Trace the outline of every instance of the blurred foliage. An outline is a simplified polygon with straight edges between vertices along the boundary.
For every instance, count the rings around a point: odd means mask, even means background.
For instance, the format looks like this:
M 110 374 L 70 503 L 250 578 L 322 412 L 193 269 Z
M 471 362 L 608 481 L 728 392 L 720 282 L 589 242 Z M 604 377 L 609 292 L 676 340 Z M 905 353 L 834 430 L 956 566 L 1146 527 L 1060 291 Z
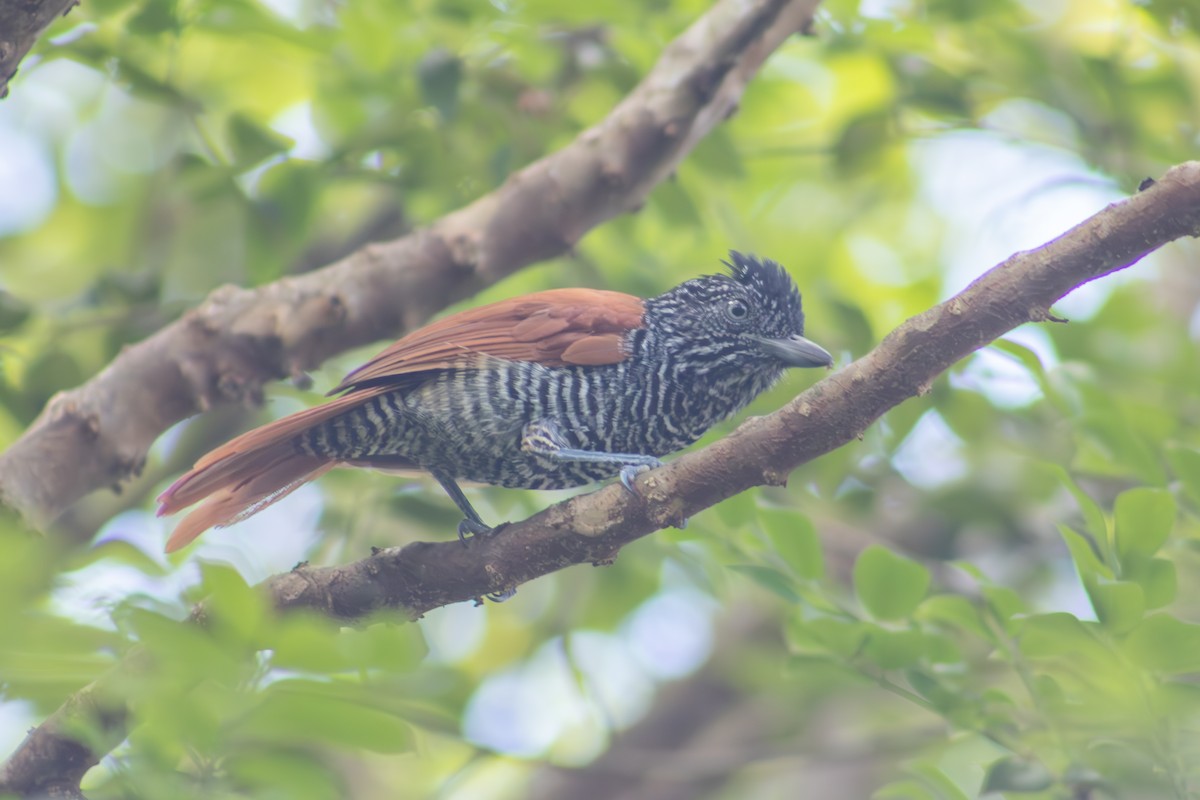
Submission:
M 108 684 L 132 710 L 133 732 L 85 781 L 90 797 L 531 797 L 547 764 L 587 771 L 638 719 L 655 720 L 657 698 L 708 659 L 745 708 L 771 708 L 777 724 L 768 746 L 722 773 L 705 796 L 821 796 L 899 798 L 1189 797 L 1198 791 L 1200 696 L 1200 385 L 1194 245 L 1179 243 L 1135 271 L 1143 279 L 1103 280 L 1061 311 L 1072 324 L 1031 327 L 965 360 L 926 395 L 890 412 L 863 440 L 799 469 L 788 488 L 748 493 L 629 548 L 611 569 L 574 568 L 528 585 L 501 607 L 440 609 L 416 627 L 388 620 L 354 631 L 307 617 L 277 619 L 247 586 L 303 557 L 331 564 L 363 557 L 370 546 L 449 536 L 458 515 L 435 489 L 382 476 L 339 472 L 320 482 L 320 532 L 289 547 L 250 522 L 169 563 L 158 554 L 165 529 L 145 512 L 155 489 L 222 435 L 206 417 L 163 439 L 138 486 L 118 501 L 89 499 L 69 523 L 103 529 L 87 554 L 4 527 L 0 594 L 0 744 L 14 748 L 23 732 L 135 647 L 139 655 Z M 24 64 L 0 115 L 0 442 L 15 439 L 55 392 L 77 384 L 224 282 L 259 285 L 426 223 L 474 198 L 603 117 L 707 2 L 556 3 L 551 1 L 94 0 L 59 21 Z M 847 361 L 1014 250 L 1035 246 L 1194 151 L 1200 136 L 1200 21 L 1191 2 L 834 0 L 823 5 L 815 37 L 789 41 L 752 84 L 736 117 L 704 141 L 638 213 L 591 232 L 571 257 L 525 270 L 471 303 L 553 286 L 597 285 L 648 296 L 715 265 L 730 246 L 784 261 L 804 288 L 811 336 Z M 520 518 L 561 496 L 486 489 L 473 494 L 486 518 Z M 317 394 L 280 386 L 263 419 L 315 401 Z M 754 405 L 753 414 L 779 407 L 808 380 L 793 376 Z M 210 597 L 213 623 L 204 630 L 177 623 L 198 598 Z M 294 496 L 270 528 L 311 532 Z M 313 383 L 323 391 L 366 352 L 321 368 Z M 745 618 L 768 622 L 778 636 L 750 635 Z

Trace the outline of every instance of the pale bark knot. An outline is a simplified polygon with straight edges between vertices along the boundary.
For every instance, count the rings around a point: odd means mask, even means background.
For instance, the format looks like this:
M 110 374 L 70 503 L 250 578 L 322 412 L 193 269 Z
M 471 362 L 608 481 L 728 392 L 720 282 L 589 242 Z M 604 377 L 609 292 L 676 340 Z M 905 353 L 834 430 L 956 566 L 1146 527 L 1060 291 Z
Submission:
M 463 272 L 470 273 L 478 270 L 481 259 L 481 245 L 478 233 L 474 232 L 461 232 L 453 236 L 445 242 L 454 267 Z
M 610 188 L 622 188 L 626 183 L 627 177 L 624 169 L 618 163 L 606 162 L 601 167 L 600 174 L 603 182 Z
M 78 408 L 73 406 L 71 410 L 72 414 L 79 414 L 79 420 L 82 426 L 85 437 L 90 441 L 94 441 L 100 439 L 101 425 L 99 416 L 94 412 L 80 414 Z
M 765 469 L 761 475 L 762 485 L 778 487 L 786 487 L 789 476 L 787 472 L 771 469 Z

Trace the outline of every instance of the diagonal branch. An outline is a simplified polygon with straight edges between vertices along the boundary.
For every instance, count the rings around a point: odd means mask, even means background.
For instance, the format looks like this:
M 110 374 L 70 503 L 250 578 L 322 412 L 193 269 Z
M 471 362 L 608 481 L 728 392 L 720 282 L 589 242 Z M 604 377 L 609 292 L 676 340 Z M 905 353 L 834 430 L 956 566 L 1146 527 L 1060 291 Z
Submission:
M 367 559 L 341 566 L 297 569 L 267 580 L 263 587 L 279 610 L 310 609 L 347 623 L 363 623 L 379 612 L 398 610 L 414 618 L 434 608 L 514 586 L 573 564 L 610 561 L 625 544 L 754 486 L 782 484 L 795 467 L 851 442 L 887 410 L 928 390 L 934 379 L 960 359 L 1025 322 L 1051 320 L 1050 305 L 1083 284 L 1132 265 L 1147 254 L 1175 239 L 1200 235 L 1200 161 L 1173 167 L 1156 185 L 1108 207 L 1042 247 L 1016 254 L 987 272 L 956 296 L 902 324 L 870 353 L 819 383 L 770 416 L 748 420 L 728 437 L 638 478 L 639 498 L 616 485 L 561 503 L 464 548 L 456 542 L 418 543 L 378 551 Z M 65 786 L 65 797 L 101 754 L 88 752 L 84 762 L 65 731 L 72 709 L 104 689 L 103 677 L 34 730 L 6 764 L 0 789 L 21 793 Z M 123 731 L 124 715 L 108 707 L 109 733 Z M 54 756 L 65 751 L 76 760 L 61 764 Z M 206 610 L 200 605 L 192 617 L 203 622 Z
M 389 337 L 419 324 L 436 311 L 529 264 L 567 252 L 588 230 L 615 216 L 638 208 L 656 184 L 669 175 L 697 142 L 734 111 L 746 85 L 770 53 L 808 24 L 819 0 L 722 0 L 671 43 L 646 78 L 603 120 L 562 149 L 512 174 L 500 188 L 404 238 L 370 246 L 318 271 L 248 290 L 224 287 L 178 321 L 120 354 L 105 370 L 80 387 L 56 395 L 29 429 L 0 458 L 0 500 L 37 526 L 45 526 L 86 493 L 120 482 L 140 470 L 150 445 L 166 428 L 192 414 L 219 404 L 257 399 L 265 382 L 305 371 L 338 352 Z
M 424 543 L 380 550 L 368 559 L 340 566 L 298 569 L 265 582 L 279 608 L 309 608 L 347 622 L 360 621 L 381 610 L 400 609 L 415 617 L 440 606 L 507 589 L 572 564 L 610 561 L 624 545 L 757 485 L 784 485 L 790 472 L 802 464 L 857 439 L 883 413 L 907 399 L 926 393 L 934 380 L 957 361 L 1023 323 L 1050 321 L 1050 306 L 1081 285 L 1130 266 L 1150 252 L 1177 238 L 1200 235 L 1200 161 L 1173 167 L 1156 185 L 1106 208 L 1042 247 L 1016 254 L 985 273 L 959 294 L 900 325 L 867 355 L 818 383 L 772 415 L 748 420 L 727 437 L 638 478 L 639 498 L 615 484 L 551 507 L 465 549 L 456 542 Z

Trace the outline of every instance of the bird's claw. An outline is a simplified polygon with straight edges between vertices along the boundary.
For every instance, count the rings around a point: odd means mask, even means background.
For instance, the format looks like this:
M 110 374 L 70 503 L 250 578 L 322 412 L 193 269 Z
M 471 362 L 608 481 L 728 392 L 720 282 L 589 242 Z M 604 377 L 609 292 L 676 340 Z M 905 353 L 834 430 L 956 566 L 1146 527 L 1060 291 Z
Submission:
M 637 476 L 642 473 L 663 466 L 663 462 L 656 458 L 648 458 L 646 462 L 635 464 L 627 464 L 622 467 L 619 473 L 619 478 L 621 483 L 627 491 L 636 496 L 639 494 L 634 485 L 634 481 Z
M 461 544 L 466 547 L 469 539 L 493 533 L 496 529 L 485 524 L 468 518 L 465 518 L 459 522 L 457 529 L 458 537 Z
M 493 602 L 498 603 L 504 602 L 514 596 L 517 592 L 516 588 L 510 588 L 499 592 L 495 592 L 485 595 L 487 599 Z

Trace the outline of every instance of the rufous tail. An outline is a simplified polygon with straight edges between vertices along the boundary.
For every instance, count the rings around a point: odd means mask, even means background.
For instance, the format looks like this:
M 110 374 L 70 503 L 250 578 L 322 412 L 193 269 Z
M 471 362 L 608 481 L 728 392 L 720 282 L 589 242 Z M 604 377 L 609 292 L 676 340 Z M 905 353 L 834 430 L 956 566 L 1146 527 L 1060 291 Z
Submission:
M 281 419 L 245 433 L 201 458 L 194 467 L 159 496 L 158 516 L 175 513 L 202 500 L 207 501 L 181 521 L 166 543 L 166 552 L 173 552 L 184 547 L 209 528 L 233 524 L 262 510 L 341 463 L 336 458 L 305 454 L 295 447 L 294 440 L 300 434 L 387 390 L 383 387 L 372 387 Z

